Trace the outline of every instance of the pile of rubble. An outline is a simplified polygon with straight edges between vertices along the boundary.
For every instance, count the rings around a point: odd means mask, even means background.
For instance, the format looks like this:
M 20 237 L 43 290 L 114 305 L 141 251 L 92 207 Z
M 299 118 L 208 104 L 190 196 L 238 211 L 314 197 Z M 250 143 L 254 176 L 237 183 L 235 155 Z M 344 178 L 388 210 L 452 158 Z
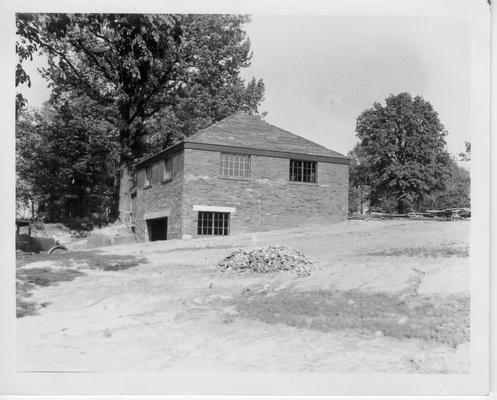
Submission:
M 265 273 L 281 271 L 293 271 L 302 276 L 306 276 L 310 275 L 312 262 L 300 252 L 285 246 L 268 246 L 270 247 L 259 248 L 252 250 L 237 249 L 230 255 L 218 263 L 218 269 L 224 272 L 229 271 L 241 272 L 250 271 Z

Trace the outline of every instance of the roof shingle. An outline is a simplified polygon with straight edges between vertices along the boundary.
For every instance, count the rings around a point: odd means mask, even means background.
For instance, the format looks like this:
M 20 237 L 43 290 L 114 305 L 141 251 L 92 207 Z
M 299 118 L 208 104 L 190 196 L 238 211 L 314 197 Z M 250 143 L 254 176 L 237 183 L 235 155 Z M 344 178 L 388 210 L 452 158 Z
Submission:
M 261 149 L 310 155 L 347 158 L 339 153 L 328 149 L 318 144 L 249 115 L 243 112 L 237 112 L 185 139 L 185 142 L 211 144 L 257 149 Z

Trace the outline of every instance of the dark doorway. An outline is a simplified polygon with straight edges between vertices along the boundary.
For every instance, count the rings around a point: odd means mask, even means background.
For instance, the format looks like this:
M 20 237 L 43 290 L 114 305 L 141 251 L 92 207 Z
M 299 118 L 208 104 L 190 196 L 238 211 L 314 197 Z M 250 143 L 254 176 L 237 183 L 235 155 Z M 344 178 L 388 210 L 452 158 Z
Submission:
M 147 226 L 149 238 L 150 241 L 167 240 L 167 217 L 163 218 L 151 219 L 147 220 Z

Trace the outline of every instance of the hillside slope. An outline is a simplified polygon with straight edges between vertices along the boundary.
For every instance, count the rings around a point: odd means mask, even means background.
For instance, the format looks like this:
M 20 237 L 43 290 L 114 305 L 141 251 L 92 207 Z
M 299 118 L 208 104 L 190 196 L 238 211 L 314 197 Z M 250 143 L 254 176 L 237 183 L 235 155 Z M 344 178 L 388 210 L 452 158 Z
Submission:
M 85 371 L 220 371 L 294 372 L 299 371 L 344 372 L 463 372 L 469 369 L 469 222 L 409 221 L 350 221 L 330 226 L 311 226 L 295 229 L 229 237 L 131 244 L 34 258 L 22 263 L 17 270 L 20 285 L 45 276 L 25 292 L 33 295 L 20 299 L 33 304 L 33 313 L 17 320 L 18 370 Z M 301 277 L 292 272 L 254 273 L 219 272 L 214 265 L 237 248 L 254 248 L 280 243 L 301 251 L 314 262 L 311 276 Z

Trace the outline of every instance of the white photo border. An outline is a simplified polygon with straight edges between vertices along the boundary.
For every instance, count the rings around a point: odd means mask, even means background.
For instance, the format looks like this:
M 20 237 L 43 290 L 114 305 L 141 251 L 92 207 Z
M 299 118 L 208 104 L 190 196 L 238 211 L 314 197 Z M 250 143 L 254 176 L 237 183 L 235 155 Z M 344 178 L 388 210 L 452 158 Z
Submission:
M 490 275 L 490 186 L 490 51 L 482 37 L 490 34 L 490 12 L 487 19 L 481 15 L 481 3 L 488 8 L 485 0 L 373 0 L 289 1 L 247 0 L 238 2 L 225 0 L 193 1 L 155 0 L 107 0 L 82 2 L 74 0 L 17 1 L 9 0 L 3 6 L 1 33 L 3 56 L 1 80 L 3 88 L 1 108 L 4 122 L 4 143 L 0 160 L 3 187 L 1 222 L 1 240 L 4 259 L 0 275 L 0 395 L 143 395 L 202 395 L 321 396 L 340 395 L 362 396 L 371 395 L 419 396 L 426 395 L 471 396 L 467 398 L 481 398 L 489 393 L 489 345 L 490 283 L 495 294 L 495 274 Z M 471 287 L 471 372 L 467 374 L 345 374 L 302 373 L 294 374 L 222 374 L 200 373 L 178 374 L 154 373 L 20 373 L 15 371 L 15 271 L 14 236 L 15 195 L 14 118 L 15 12 L 67 12 L 202 13 L 295 14 L 446 16 L 468 20 L 471 37 L 471 98 L 472 166 Z M 493 331 L 495 336 L 495 312 L 493 308 Z M 493 117 L 493 133 L 495 134 L 495 113 Z M 493 201 L 497 193 L 493 185 Z M 495 157 L 495 137 L 492 143 Z M 495 308 L 495 295 L 491 298 Z

